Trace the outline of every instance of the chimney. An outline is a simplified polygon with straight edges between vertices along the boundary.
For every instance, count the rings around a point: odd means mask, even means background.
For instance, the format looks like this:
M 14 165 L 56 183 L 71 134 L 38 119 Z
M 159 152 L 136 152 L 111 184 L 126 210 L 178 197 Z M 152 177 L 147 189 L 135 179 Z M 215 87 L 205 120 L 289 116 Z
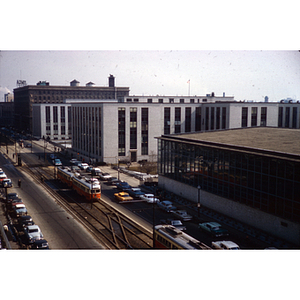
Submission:
M 115 87 L 115 77 L 114 76 L 110 74 L 109 81 L 109 87 Z

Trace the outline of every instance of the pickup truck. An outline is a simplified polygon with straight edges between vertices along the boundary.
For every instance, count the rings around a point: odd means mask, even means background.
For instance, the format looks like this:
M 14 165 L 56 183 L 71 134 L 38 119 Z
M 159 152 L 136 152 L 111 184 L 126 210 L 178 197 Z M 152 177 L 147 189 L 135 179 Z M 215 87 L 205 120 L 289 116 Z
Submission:
M 179 230 L 183 231 L 187 229 L 186 228 L 181 221 L 182 220 L 169 219 L 165 220 L 163 219 L 159 221 L 163 224 L 173 225 L 171 226 L 173 226 Z
M 201 230 L 209 232 L 212 236 L 216 237 L 225 236 L 229 235 L 228 230 L 222 227 L 219 223 L 215 222 L 207 222 L 203 223 L 199 223 L 198 229 L 199 227 Z
M 216 249 L 227 250 L 238 250 L 240 249 L 238 245 L 235 243 L 231 241 L 214 241 L 216 242 L 212 242 L 212 247 Z

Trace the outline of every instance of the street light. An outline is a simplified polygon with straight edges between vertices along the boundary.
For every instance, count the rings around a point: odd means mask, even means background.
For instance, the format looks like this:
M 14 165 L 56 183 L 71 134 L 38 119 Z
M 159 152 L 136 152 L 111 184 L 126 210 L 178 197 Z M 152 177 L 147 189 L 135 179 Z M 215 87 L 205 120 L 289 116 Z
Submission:
M 199 184 L 197 188 L 198 190 L 198 200 L 197 205 L 198 215 L 198 219 L 200 216 L 200 204 L 201 206 L 200 201 L 200 193 L 201 187 Z

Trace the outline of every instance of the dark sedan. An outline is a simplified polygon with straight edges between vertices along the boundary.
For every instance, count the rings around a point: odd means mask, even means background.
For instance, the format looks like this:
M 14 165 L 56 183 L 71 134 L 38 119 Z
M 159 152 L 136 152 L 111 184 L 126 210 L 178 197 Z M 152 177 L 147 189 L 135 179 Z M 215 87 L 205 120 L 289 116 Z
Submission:
M 132 188 L 131 187 L 127 182 L 119 182 L 121 183 L 117 183 L 116 186 L 118 190 L 125 191 L 127 191 Z

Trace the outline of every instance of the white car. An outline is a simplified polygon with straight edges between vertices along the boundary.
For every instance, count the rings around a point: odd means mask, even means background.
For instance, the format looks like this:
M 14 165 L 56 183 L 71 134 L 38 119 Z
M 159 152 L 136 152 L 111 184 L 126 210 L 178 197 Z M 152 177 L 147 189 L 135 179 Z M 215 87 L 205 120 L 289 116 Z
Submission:
M 42 239 L 43 237 L 43 235 L 38 225 L 30 225 L 26 227 L 25 226 L 24 232 L 29 242 L 34 242 L 36 240 Z
M 2 183 L 3 187 L 8 187 L 9 188 L 13 186 L 13 184 L 11 180 L 12 179 L 5 178 L 7 179 L 3 179 Z
M 109 178 L 113 177 L 108 173 L 101 173 L 99 176 L 101 180 L 105 180 L 106 182 Z
M 60 159 L 54 159 L 53 162 L 54 165 L 57 166 L 62 166 L 62 161 L 61 163 Z
M 157 198 L 155 198 L 154 194 L 143 194 L 145 195 L 140 195 L 140 199 L 148 201 L 146 202 L 148 203 L 157 203 L 161 201 Z
M 7 178 L 6 174 L 2 171 L 0 171 L 0 179 L 4 179 Z
M 188 221 L 192 220 L 192 216 L 188 214 L 185 210 L 176 210 L 171 212 L 178 217 L 183 221 Z
M 80 163 L 79 165 L 78 163 L 78 167 L 83 170 L 85 170 L 90 166 L 86 163 Z
M 240 247 L 235 243 L 231 241 L 214 241 L 216 242 L 212 242 L 212 247 L 216 249 L 227 250 L 240 250 Z

